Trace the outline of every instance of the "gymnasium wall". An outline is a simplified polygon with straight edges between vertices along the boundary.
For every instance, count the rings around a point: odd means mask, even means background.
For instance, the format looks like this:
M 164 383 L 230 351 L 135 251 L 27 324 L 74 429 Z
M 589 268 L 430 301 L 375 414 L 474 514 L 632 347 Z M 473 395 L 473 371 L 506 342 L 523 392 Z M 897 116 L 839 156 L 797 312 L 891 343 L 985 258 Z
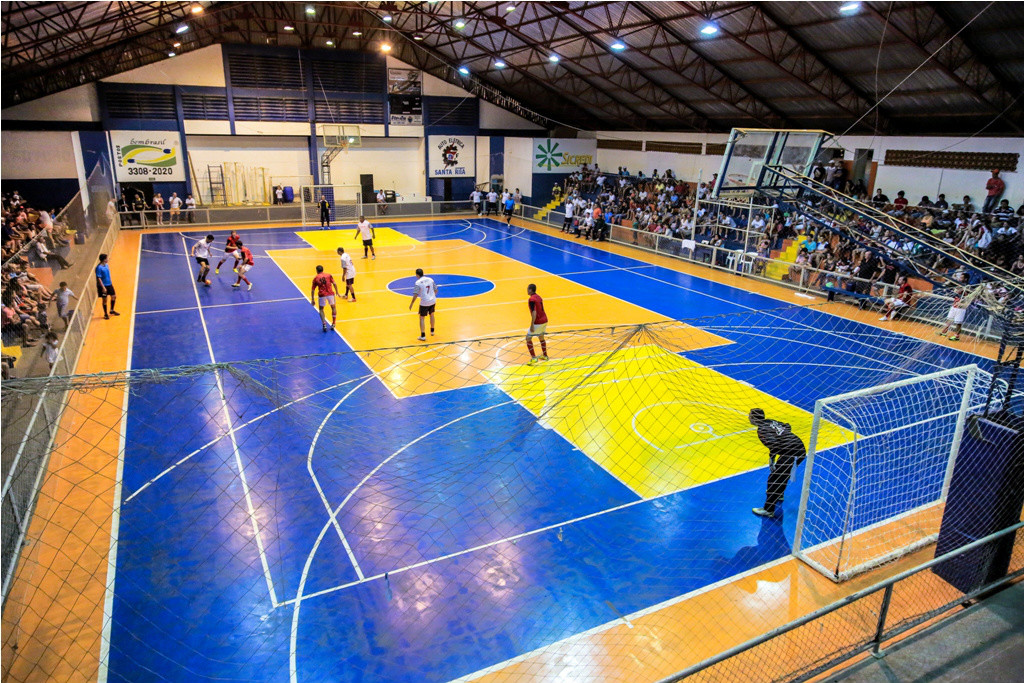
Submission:
M 38 206 L 49 208 L 62 207 L 80 190 L 79 156 L 75 151 L 79 147 L 76 133 L 65 131 L 23 131 L 7 129 L 0 131 L 0 149 L 4 150 L 0 168 L 2 192 L 7 193 L 15 190 Z

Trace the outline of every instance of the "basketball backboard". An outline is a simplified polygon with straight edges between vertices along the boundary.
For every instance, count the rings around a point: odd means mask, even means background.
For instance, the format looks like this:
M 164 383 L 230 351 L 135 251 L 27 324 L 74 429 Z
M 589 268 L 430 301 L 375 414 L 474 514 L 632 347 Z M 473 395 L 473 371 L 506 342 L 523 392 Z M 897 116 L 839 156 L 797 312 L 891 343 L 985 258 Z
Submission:
M 360 127 L 356 125 L 330 124 L 322 124 L 322 136 L 324 147 L 330 149 L 334 148 L 347 149 L 361 146 L 361 138 Z
M 778 174 L 765 171 L 764 166 L 782 166 L 801 175 L 807 175 L 824 141 L 832 135 L 823 130 L 733 129 L 726 147 L 714 192 L 715 196 L 747 194 L 766 189 L 783 189 L 784 178 Z

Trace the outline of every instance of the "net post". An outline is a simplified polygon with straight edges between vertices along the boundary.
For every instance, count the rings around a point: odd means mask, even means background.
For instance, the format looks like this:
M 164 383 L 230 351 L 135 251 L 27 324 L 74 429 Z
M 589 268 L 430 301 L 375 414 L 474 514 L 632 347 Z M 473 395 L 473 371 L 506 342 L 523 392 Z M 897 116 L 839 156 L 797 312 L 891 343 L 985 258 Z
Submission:
M 816 449 L 816 445 L 821 417 L 823 409 L 823 399 L 817 399 L 815 403 L 810 434 L 808 442 L 807 455 L 805 462 L 805 469 L 798 511 L 798 515 L 792 549 L 792 554 L 798 557 L 802 557 L 801 545 L 812 472 Z
M 970 401 L 978 368 L 975 363 L 967 367 L 967 378 L 965 384 L 964 392 L 961 402 L 951 446 L 950 455 L 944 479 L 940 501 L 946 500 L 954 468 L 962 438 L 967 412 L 970 406 Z

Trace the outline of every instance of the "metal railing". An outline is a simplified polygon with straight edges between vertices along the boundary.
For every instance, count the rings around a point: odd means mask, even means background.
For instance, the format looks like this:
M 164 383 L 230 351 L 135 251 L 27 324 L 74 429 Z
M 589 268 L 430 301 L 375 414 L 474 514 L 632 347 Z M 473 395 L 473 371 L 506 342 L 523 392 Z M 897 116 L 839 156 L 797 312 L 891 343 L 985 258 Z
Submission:
M 751 670 L 766 674 L 761 680 L 805 681 L 870 650 L 876 654 L 880 654 L 884 642 L 902 634 L 976 597 L 1024 576 L 1024 562 L 1020 551 L 1024 548 L 1024 534 L 1017 534 L 1024 526 L 1021 522 L 972 542 L 850 595 L 662 679 L 659 683 L 673 683 L 692 677 L 711 681 L 750 680 Z M 968 553 L 979 551 L 990 553 L 991 558 L 1006 550 L 998 544 L 1012 545 L 1016 566 L 1012 562 L 1005 576 L 985 583 L 968 592 L 962 592 L 927 572 Z M 787 662 L 786 670 L 780 670 L 778 665 L 783 660 Z
M 2 459 L 5 476 L 0 501 L 0 568 L 3 577 L 2 596 L 6 600 L 35 505 L 36 499 L 67 397 L 64 392 L 43 392 L 40 396 L 5 393 L 3 397 L 3 418 Z M 119 235 L 119 224 L 115 213 L 108 211 L 112 190 L 104 181 L 111 176 L 100 171 L 99 164 L 90 176 L 88 192 L 90 200 L 87 204 L 79 193 L 57 216 L 87 236 L 86 248 L 97 254 L 111 251 Z M 52 377 L 70 375 L 74 373 L 93 315 L 92 299 L 83 296 L 83 302 L 74 309 L 59 347 L 57 360 L 48 374 Z M 78 292 L 88 292 L 93 280 L 91 267 L 73 284 Z
M 129 211 L 120 213 L 122 229 L 130 229 L 224 225 L 256 223 L 289 223 L 297 225 L 319 225 L 319 208 L 314 204 L 293 203 L 282 205 L 264 205 L 225 207 L 198 207 L 192 210 L 182 210 L 180 214 L 173 216 L 166 210 L 159 212 L 149 209 L 142 211 Z M 382 204 L 374 203 L 339 203 L 331 208 L 331 222 L 353 221 L 364 215 L 372 218 L 433 216 L 472 212 L 472 203 L 467 200 L 452 202 L 398 202 Z

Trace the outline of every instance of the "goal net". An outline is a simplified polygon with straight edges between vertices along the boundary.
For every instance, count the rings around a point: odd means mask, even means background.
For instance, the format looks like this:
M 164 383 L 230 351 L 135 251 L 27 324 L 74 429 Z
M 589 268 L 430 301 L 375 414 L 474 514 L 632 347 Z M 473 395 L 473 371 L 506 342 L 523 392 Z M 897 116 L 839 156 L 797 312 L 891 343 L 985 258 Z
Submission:
M 838 583 L 912 552 L 936 540 L 942 516 L 943 506 L 967 416 L 984 408 L 987 388 L 976 381 L 978 366 L 969 365 L 820 399 L 815 405 L 793 548 L 794 555 Z M 835 430 L 843 429 L 849 436 L 836 446 Z
M 300 196 L 302 215 L 302 225 L 320 225 L 320 198 L 326 199 L 329 206 L 329 215 L 331 224 L 343 222 L 351 222 L 359 218 L 361 210 L 361 185 L 301 185 L 300 190 Z
M 740 641 L 778 627 L 778 593 L 740 619 L 720 619 L 748 606 L 759 575 L 790 555 L 799 488 L 792 485 L 778 520 L 750 514 L 765 501 L 768 457 L 747 417 L 753 406 L 786 423 L 807 443 L 814 420 L 816 450 L 803 528 L 807 549 L 939 499 L 969 373 L 963 370 L 824 404 L 814 418 L 814 399 L 929 372 L 950 357 L 948 349 L 882 329 L 868 338 L 861 325 L 802 306 L 637 325 L 548 330 L 544 361 L 532 365 L 522 333 L 445 343 L 159 368 L 165 354 L 136 347 L 131 372 L 4 381 L 3 463 L 11 466 L 3 497 L 4 608 L 2 612 L 5 680 L 181 681 L 453 680 L 544 649 L 552 665 L 523 662 L 523 681 L 595 677 L 592 656 L 579 656 L 580 634 L 595 632 L 652 678 L 674 674 L 687 643 L 710 634 Z M 313 306 L 276 319 L 292 333 L 327 340 Z M 649 633 L 677 634 L 676 645 L 647 647 L 632 638 Z M 897 447 L 882 465 L 862 466 L 881 440 Z M 916 542 L 901 535 L 872 548 L 876 558 Z M 837 482 L 856 473 L 855 496 L 835 496 Z M 978 371 L 973 396 L 988 375 Z M 876 517 L 862 508 L 883 505 Z

